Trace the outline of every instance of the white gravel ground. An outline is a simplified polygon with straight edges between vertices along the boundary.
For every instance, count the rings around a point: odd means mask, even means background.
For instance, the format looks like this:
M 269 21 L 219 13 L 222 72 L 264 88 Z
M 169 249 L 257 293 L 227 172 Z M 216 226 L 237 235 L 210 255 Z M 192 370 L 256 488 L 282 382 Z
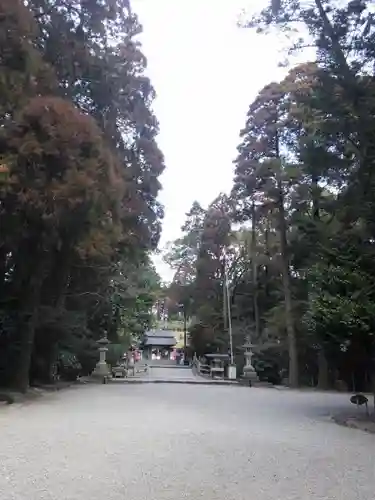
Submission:
M 67 390 L 44 398 L 36 403 L 0 408 L 0 500 L 199 500 L 316 500 L 375 500 L 375 436 L 338 426 L 329 420 L 328 413 L 346 404 L 347 396 L 233 387 L 190 385 L 115 384 L 89 386 Z

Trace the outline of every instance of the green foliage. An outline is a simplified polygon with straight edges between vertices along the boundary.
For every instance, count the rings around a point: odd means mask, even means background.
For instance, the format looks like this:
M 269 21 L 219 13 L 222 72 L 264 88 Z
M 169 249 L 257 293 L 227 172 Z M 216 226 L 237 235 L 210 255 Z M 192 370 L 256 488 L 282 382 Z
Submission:
M 344 378 L 360 376 L 369 377 L 374 370 L 374 330 L 373 319 L 375 298 L 373 293 L 374 219 L 373 177 L 374 145 L 373 28 L 370 1 L 336 3 L 317 0 L 308 5 L 303 2 L 286 0 L 281 2 L 271 2 L 246 24 L 266 36 L 271 28 L 289 35 L 290 55 L 308 43 L 316 46 L 316 61 L 294 67 L 280 84 L 272 84 L 265 87 L 250 107 L 237 162 L 234 195 L 237 205 L 237 219 L 246 221 L 251 215 L 251 201 L 255 200 L 260 212 L 258 218 L 266 217 L 266 225 L 280 231 L 282 218 L 276 226 L 271 216 L 283 206 L 275 204 L 275 182 L 282 190 L 286 226 L 284 247 L 279 240 L 279 256 L 287 255 L 292 305 L 284 318 L 275 291 L 270 294 L 277 300 L 266 313 L 263 334 L 281 335 L 274 326 L 287 326 L 288 315 L 292 317 L 296 329 L 300 366 L 310 366 L 310 377 L 318 379 L 326 368 Z M 274 158 L 278 144 L 282 169 L 287 168 L 292 176 L 278 167 L 278 178 L 270 176 L 269 160 Z M 294 35 L 293 26 L 296 21 L 305 25 L 304 37 Z M 315 352 L 319 377 L 312 370 L 308 352 Z M 353 373 L 346 372 L 348 365 L 352 367 Z M 273 250 L 266 253 L 272 258 Z
M 227 350 L 228 342 L 225 321 L 228 313 L 224 293 L 224 263 L 228 272 L 235 348 L 239 348 L 248 334 L 257 345 L 255 362 L 261 372 L 276 366 L 279 373 L 289 373 L 289 382 L 295 386 L 299 380 L 325 388 L 341 379 L 361 390 L 369 389 L 369 379 L 375 372 L 374 312 L 375 170 L 374 30 L 372 2 L 364 0 L 352 2 L 282 0 L 266 2 L 263 10 L 243 24 L 266 37 L 272 29 L 287 35 L 290 43 L 289 60 L 290 69 L 284 80 L 267 84 L 250 105 L 240 138 L 230 199 L 220 196 L 204 213 L 198 203 L 194 205 L 182 230 L 182 237 L 176 241 L 166 259 L 177 272 L 170 292 L 176 301 L 189 298 L 192 319 L 191 334 L 193 346 L 198 352 L 215 349 Z M 290 58 L 308 44 L 316 47 L 316 60 L 292 67 Z M 305 26 L 298 34 L 293 30 L 296 22 Z
M 2 179 L 0 186 L 0 224 L 2 233 L 0 244 L 0 341 L 3 354 L 0 364 L 0 384 L 11 384 L 24 391 L 30 380 L 51 378 L 60 348 L 77 355 L 85 372 L 92 370 L 97 353 L 95 341 L 106 333 L 111 340 L 128 343 L 151 324 L 151 308 L 161 285 L 148 255 L 157 245 L 163 211 L 157 200 L 160 184 L 158 178 L 164 169 L 163 157 L 156 143 L 158 124 L 151 108 L 155 93 L 145 73 L 146 62 L 136 37 L 142 30 L 126 0 L 117 0 L 105 4 L 101 1 L 32 0 L 27 2 L 5 0 L 0 6 L 2 27 L 0 39 L 1 65 L 0 76 L 0 147 Z
M 82 370 L 82 366 L 75 354 L 71 353 L 71 352 L 63 350 L 59 352 L 58 363 L 58 370 L 60 378 L 65 380 L 72 381 L 76 380 L 79 375 L 81 374 Z
M 317 263 L 310 268 L 308 277 L 310 286 L 310 292 L 309 309 L 306 315 L 306 320 L 309 328 L 313 330 L 323 339 L 332 340 L 345 347 L 355 338 L 373 337 L 375 332 L 375 289 L 373 283 L 373 274 L 364 268 L 362 255 L 357 255 L 357 259 L 349 260 L 355 256 L 353 250 L 349 248 L 348 256 L 340 255 L 339 259 L 330 258 L 325 261 Z

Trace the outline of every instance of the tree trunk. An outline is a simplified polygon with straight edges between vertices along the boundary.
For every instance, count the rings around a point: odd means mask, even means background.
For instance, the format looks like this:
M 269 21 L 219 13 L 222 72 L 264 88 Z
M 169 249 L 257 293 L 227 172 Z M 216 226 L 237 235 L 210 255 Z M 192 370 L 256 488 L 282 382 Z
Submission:
M 266 297 L 269 297 L 270 293 L 269 287 L 270 263 L 271 250 L 270 249 L 270 223 L 268 217 L 266 220 L 265 235 L 264 233 L 265 242 L 264 240 L 265 248 L 265 254 L 267 258 L 267 262 L 265 268 L 265 277 L 266 275 L 265 284 L 265 293 Z
M 255 202 L 253 199 L 252 206 L 252 214 L 251 251 L 253 282 L 253 307 L 254 311 L 255 333 L 255 338 L 258 339 L 260 338 L 260 318 L 258 300 L 258 279 L 257 274 L 258 270 L 256 254 L 257 250 L 256 225 L 257 224 L 256 217 L 256 211 Z
M 311 184 L 311 188 L 312 204 L 313 212 L 312 214 L 315 225 L 319 224 L 320 218 L 320 206 L 319 204 L 320 200 L 319 191 L 318 193 L 319 186 L 318 181 L 319 183 L 319 179 L 316 175 L 312 175 Z M 314 227 L 314 231 L 318 228 Z
M 319 184 L 319 180 L 318 176 L 313 173 L 312 175 L 311 182 L 312 207 L 313 209 L 312 214 L 314 225 L 314 234 L 318 239 L 318 225 L 320 221 L 320 207 Z M 324 349 L 323 347 L 320 347 L 317 357 L 318 365 L 318 380 L 317 387 L 322 390 L 327 390 L 329 385 L 328 374 L 328 364 Z
M 228 319 L 227 302 L 227 298 L 226 294 L 227 294 L 226 288 L 226 284 L 225 279 L 226 281 L 225 271 L 225 267 L 226 263 L 225 256 L 224 257 L 224 262 L 222 266 L 222 272 L 221 270 L 222 276 L 222 283 L 223 291 L 222 295 L 223 303 L 223 327 L 224 331 L 226 331 L 228 327 Z
M 71 266 L 71 259 L 72 255 L 70 241 L 66 238 L 59 251 L 55 251 L 51 257 L 53 264 L 51 271 L 43 282 L 41 293 L 41 303 L 54 308 L 57 314 L 62 314 L 65 308 L 66 294 L 69 285 Z M 41 357 L 45 366 L 44 378 L 49 382 L 53 381 L 48 379 L 53 370 L 53 366 L 56 364 L 58 356 L 58 347 L 61 335 L 61 332 L 55 329 L 51 331 L 45 328 L 41 331 L 35 332 L 41 339 L 35 338 L 33 356 Z
M 373 418 L 375 421 L 375 343 L 373 343 L 372 348 L 372 361 L 371 366 L 372 370 L 371 377 L 371 381 L 373 397 Z
M 57 310 L 61 311 L 65 308 L 66 296 L 66 292 L 69 285 L 71 267 L 71 263 L 72 253 L 71 249 L 73 246 L 68 240 L 63 244 L 62 249 L 58 253 L 56 257 L 56 261 L 55 272 L 53 273 L 55 281 L 54 286 L 54 305 Z
M 281 180 L 278 185 L 279 193 L 278 205 L 279 213 L 279 228 L 280 242 L 282 279 L 284 292 L 285 316 L 287 335 L 288 339 L 289 361 L 289 385 L 292 387 L 297 387 L 299 382 L 298 363 L 298 353 L 293 313 L 293 308 L 291 286 L 289 263 L 288 251 L 287 247 L 286 226 L 284 200 L 282 189 Z
M 18 311 L 16 335 L 15 336 L 19 349 L 19 354 L 15 364 L 12 379 L 12 385 L 17 391 L 25 392 L 29 386 L 29 377 L 34 344 L 35 330 L 38 317 L 38 312 L 41 301 L 42 286 L 46 275 L 49 264 L 48 254 L 43 251 L 43 243 L 38 240 L 27 240 L 24 244 L 19 246 L 16 258 L 16 263 L 14 271 L 14 279 L 12 292 L 18 299 Z
M 19 313 L 18 328 L 19 356 L 15 368 L 12 386 L 18 391 L 22 392 L 26 392 L 29 386 L 29 376 L 34 343 L 35 330 L 38 314 L 38 309 L 40 304 L 41 288 L 43 281 L 42 269 L 38 268 L 27 286 L 27 290 L 24 290 L 24 298 L 22 301 L 22 307 Z
M 185 301 L 183 308 L 183 320 L 184 338 L 184 363 L 186 362 L 187 356 L 187 308 L 186 303 Z
M 0 247 L 0 291 L 1 293 L 4 284 L 6 271 L 6 259 L 7 253 L 6 255 L 6 250 L 4 247 Z
M 353 88 L 353 84 L 355 87 L 357 83 L 355 74 L 351 70 L 342 47 L 341 47 L 334 29 L 329 19 L 326 11 L 323 5 L 322 0 L 314 0 L 319 13 L 320 18 L 322 23 L 322 28 L 323 33 L 326 37 L 330 39 L 331 43 L 331 53 L 339 68 L 344 78 L 340 81 L 345 82 L 349 82 L 349 85 L 351 85 L 350 90 L 354 89 Z M 347 85 L 344 87 L 347 88 Z
M 317 387 L 322 390 L 327 390 L 329 385 L 328 374 L 328 364 L 326 356 L 323 348 L 322 347 L 319 349 L 318 356 L 318 382 Z

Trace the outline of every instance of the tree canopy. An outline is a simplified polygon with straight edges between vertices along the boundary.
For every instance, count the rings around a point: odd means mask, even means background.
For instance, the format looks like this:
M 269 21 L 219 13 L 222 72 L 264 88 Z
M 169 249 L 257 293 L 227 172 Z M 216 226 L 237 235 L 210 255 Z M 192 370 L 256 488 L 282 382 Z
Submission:
M 167 261 L 187 270 L 193 324 L 191 332 L 193 347 L 198 353 L 218 348 L 224 352 L 229 348 L 225 304 L 225 274 L 229 280 L 234 342 L 240 359 L 245 336 L 250 335 L 255 347 L 258 372 L 271 365 L 295 387 L 300 383 L 325 387 L 345 384 L 353 390 L 369 389 L 374 372 L 375 351 L 373 318 L 374 246 L 374 129 L 374 24 L 370 1 L 361 0 L 339 3 L 327 0 L 313 0 L 309 2 L 271 0 L 254 18 L 242 20 L 242 29 L 255 29 L 262 37 L 273 31 L 287 35 L 290 55 L 308 46 L 314 47 L 315 59 L 290 67 L 282 80 L 267 84 L 250 104 L 244 126 L 240 133 L 238 151 L 234 163 L 233 186 L 220 211 L 216 211 L 217 199 L 205 211 L 200 207 L 198 230 L 191 225 L 191 213 L 198 205 L 194 204 L 183 229 L 183 236 L 175 243 Z M 225 230 L 220 231 L 222 217 L 226 220 Z
M 158 243 L 163 212 L 157 198 L 160 187 L 159 177 L 164 168 L 163 156 L 156 142 L 158 123 L 151 108 L 155 92 L 145 73 L 146 61 L 137 38 L 142 29 L 127 0 L 101 1 L 32 0 L 26 3 L 19 0 L 1 1 L 0 142 L 1 167 L 0 196 L 0 382 L 24 391 L 31 381 L 52 379 L 60 351 L 68 349 L 88 371 L 92 370 L 95 354 L 95 341 L 105 334 L 114 342 L 130 342 L 132 336 L 139 335 L 150 325 L 152 305 L 160 287 L 159 278 L 151 262 L 150 253 Z

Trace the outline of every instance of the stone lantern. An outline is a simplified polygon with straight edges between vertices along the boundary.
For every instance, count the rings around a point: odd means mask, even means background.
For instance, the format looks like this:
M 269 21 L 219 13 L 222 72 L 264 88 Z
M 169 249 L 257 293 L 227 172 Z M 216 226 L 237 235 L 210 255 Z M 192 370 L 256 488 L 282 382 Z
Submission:
M 106 334 L 97 342 L 99 346 L 98 350 L 99 352 L 99 360 L 93 372 L 93 376 L 98 377 L 104 378 L 104 379 L 110 375 L 110 371 L 108 366 L 106 362 L 106 354 L 108 350 L 107 346 L 109 343 Z
M 245 365 L 243 369 L 243 379 L 249 382 L 250 386 L 260 381 L 254 367 L 252 364 L 253 351 L 252 350 L 253 346 L 250 335 L 247 335 L 246 338 L 245 343 L 242 347 L 244 348 Z

